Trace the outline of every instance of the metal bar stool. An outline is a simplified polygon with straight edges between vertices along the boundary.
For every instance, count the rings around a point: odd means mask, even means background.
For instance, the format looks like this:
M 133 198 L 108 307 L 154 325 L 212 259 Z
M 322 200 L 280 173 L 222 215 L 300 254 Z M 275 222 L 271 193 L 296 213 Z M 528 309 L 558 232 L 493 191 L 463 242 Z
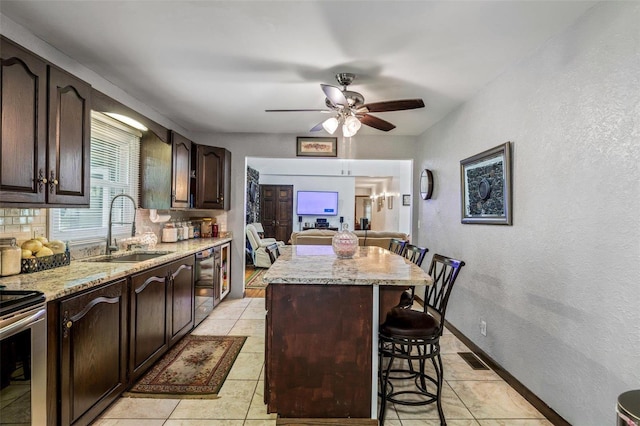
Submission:
M 399 239 L 393 238 L 391 238 L 388 250 L 394 253 L 399 255 L 403 255 L 404 250 L 407 243 L 407 242 L 408 241 Z
M 280 255 L 279 247 L 277 243 L 273 243 L 268 245 L 265 249 L 269 257 L 271 264 L 273 264 Z
M 420 267 L 428 251 L 428 248 L 424 248 L 420 247 L 410 244 L 405 244 L 403 252 L 399 253 L 410 261 Z M 412 286 L 409 290 L 402 293 L 400 301 L 396 307 L 405 308 L 409 308 L 413 305 L 415 293 L 415 287 Z
M 436 403 L 442 426 L 446 424 L 441 402 L 443 379 L 443 366 L 440 353 L 439 339 L 443 331 L 447 304 L 454 283 L 464 262 L 436 254 L 434 255 L 429 268 L 429 273 L 433 280 L 433 285 L 428 288 L 425 297 L 423 311 L 395 307 L 388 313 L 385 322 L 379 327 L 379 373 L 381 401 L 379 415 L 380 426 L 384 426 L 384 419 L 387 400 L 396 404 L 417 406 Z M 412 382 L 416 384 L 409 389 L 394 390 L 394 384 Z M 425 369 L 427 359 L 431 361 L 435 371 L 435 376 L 428 375 Z M 407 361 L 397 368 L 392 368 L 397 359 Z M 402 398 L 418 394 L 419 398 L 408 399 Z M 413 366 L 413 360 L 419 364 L 417 370 Z

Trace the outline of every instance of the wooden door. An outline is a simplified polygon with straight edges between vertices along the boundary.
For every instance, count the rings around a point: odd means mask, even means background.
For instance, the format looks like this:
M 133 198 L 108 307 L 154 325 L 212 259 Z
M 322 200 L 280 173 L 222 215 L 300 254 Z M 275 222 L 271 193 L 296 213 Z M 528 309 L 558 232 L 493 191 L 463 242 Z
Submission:
M 91 86 L 79 79 L 53 66 L 49 66 L 49 124 L 48 149 L 47 202 L 51 204 L 82 206 L 88 207 L 90 202 L 90 132 Z
M 191 168 L 190 164 L 191 158 L 191 141 L 184 137 L 172 131 L 172 207 L 177 208 L 186 208 L 190 207 L 190 184 Z
M 197 163 L 196 170 L 196 207 L 206 209 L 219 209 L 230 210 L 230 152 L 223 148 L 208 146 L 202 146 L 198 145 L 196 159 Z
M 127 386 L 126 368 L 127 340 L 127 280 L 123 279 L 113 283 L 69 298 L 60 302 L 61 345 L 60 350 L 60 407 L 61 423 L 67 425 L 77 422 L 87 424 L 114 401 Z
M 169 279 L 171 291 L 171 334 L 169 344 L 170 347 L 194 327 L 194 281 L 193 277 L 194 261 L 194 255 L 177 261 L 169 265 L 170 274 Z
M 167 314 L 168 300 L 168 293 L 166 286 L 168 272 L 166 267 L 162 266 L 131 276 L 130 313 L 130 368 L 131 380 L 135 380 L 145 372 L 168 348 L 168 331 L 169 323 Z
M 264 237 L 277 238 L 275 240 L 287 242 L 291 235 L 293 228 L 293 185 L 260 185 L 260 191 L 261 195 L 260 202 L 260 222 L 264 228 Z
M 46 186 L 41 181 L 46 175 L 46 96 L 46 64 L 39 58 L 5 39 L 0 38 L 0 101 L 1 115 L 0 138 L 0 198 L 1 202 L 34 203 L 45 203 Z

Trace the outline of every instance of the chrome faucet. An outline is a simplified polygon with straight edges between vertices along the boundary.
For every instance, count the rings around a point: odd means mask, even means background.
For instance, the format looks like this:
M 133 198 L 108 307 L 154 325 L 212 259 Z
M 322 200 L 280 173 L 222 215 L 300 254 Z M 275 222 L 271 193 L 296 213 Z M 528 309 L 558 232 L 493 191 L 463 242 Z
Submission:
M 136 202 L 132 197 L 127 194 L 119 194 L 114 196 L 111 202 L 109 212 L 109 220 L 107 240 L 106 250 L 106 254 L 109 255 L 114 251 L 117 251 L 118 249 L 116 245 L 112 245 L 112 224 L 124 225 L 129 223 L 117 222 L 112 222 L 112 212 L 115 200 L 120 197 L 125 197 L 131 200 L 133 204 L 134 208 L 134 215 L 132 224 L 131 236 L 134 237 L 136 229 L 135 226 L 135 221 L 137 210 Z

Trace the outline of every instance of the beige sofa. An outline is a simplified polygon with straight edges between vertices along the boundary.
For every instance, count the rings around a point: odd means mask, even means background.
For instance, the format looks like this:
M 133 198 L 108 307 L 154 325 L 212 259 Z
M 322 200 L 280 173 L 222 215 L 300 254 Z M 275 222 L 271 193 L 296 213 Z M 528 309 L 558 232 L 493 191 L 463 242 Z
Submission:
M 353 231 L 358 237 L 359 245 L 374 246 L 388 248 L 392 238 L 409 241 L 409 236 L 404 233 L 388 231 L 371 231 L 358 230 Z M 337 231 L 317 229 L 311 229 L 298 232 L 292 232 L 290 240 L 290 244 L 297 245 L 331 245 L 333 237 Z

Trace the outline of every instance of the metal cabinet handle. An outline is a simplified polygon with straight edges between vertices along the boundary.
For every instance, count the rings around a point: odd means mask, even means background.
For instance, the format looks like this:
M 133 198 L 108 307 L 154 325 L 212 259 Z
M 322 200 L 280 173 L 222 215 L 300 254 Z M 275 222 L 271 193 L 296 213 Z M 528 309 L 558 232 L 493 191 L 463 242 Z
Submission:
M 53 193 L 54 187 L 59 184 L 57 179 L 55 179 L 55 175 L 53 171 L 50 172 L 50 177 L 49 182 L 50 188 L 49 186 L 50 193 Z
M 42 169 L 39 169 L 38 180 L 37 178 L 38 188 L 38 192 L 42 192 L 42 189 L 43 185 L 46 185 L 48 181 L 46 178 Z

